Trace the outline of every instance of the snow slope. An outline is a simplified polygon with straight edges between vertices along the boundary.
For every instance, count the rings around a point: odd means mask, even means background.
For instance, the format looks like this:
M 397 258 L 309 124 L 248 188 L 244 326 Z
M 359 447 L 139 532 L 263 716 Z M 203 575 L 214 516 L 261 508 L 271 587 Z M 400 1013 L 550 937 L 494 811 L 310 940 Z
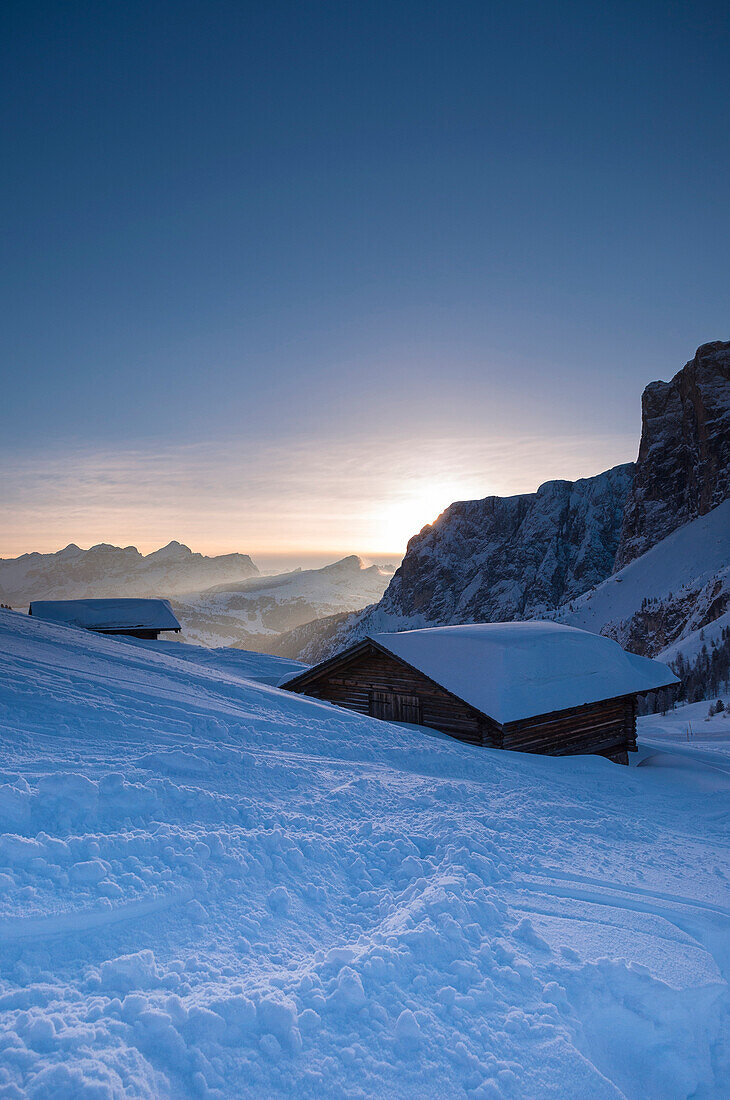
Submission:
M 0 1094 L 15 1097 L 431 1097 L 669 1100 L 725 1097 L 728 1077 L 728 821 L 727 757 L 704 746 L 700 760 L 677 751 L 678 765 L 623 768 L 598 758 L 551 759 L 474 748 L 422 730 L 381 723 L 255 682 L 223 657 L 181 659 L 174 643 L 157 647 L 100 637 L 0 611 L 0 1068 Z M 261 658 L 251 656 L 251 672 L 268 675 Z
M 153 653 L 165 653 L 177 659 L 235 675 L 243 679 L 273 686 L 277 686 L 284 678 L 302 671 L 307 667 L 300 662 L 236 648 L 215 648 L 199 647 L 168 640 L 145 641 L 131 638 L 123 638 L 128 644 L 144 648 Z
M 730 629 L 730 611 L 726 611 L 707 625 L 691 633 L 684 635 L 677 641 L 669 645 L 658 655 L 658 659 L 667 664 L 672 664 L 681 655 L 690 666 L 696 661 L 703 647 L 711 647 L 713 643 L 719 643 L 725 630 Z
M 704 771 L 704 778 L 709 784 L 725 788 L 729 782 L 726 764 L 730 764 L 730 696 L 726 694 L 722 696 L 726 710 L 708 718 L 709 703 L 705 701 L 679 706 L 665 715 L 655 714 L 638 719 L 642 749 L 639 762 L 645 766 L 649 757 L 654 755 L 657 751 L 683 757 L 685 763 L 690 764 L 695 775 Z M 683 781 L 693 778 L 689 773 L 677 778 Z M 707 772 L 707 768 L 715 770 L 714 777 Z M 665 760 L 661 766 L 669 766 Z
M 565 607 L 558 616 L 562 622 L 588 630 L 608 634 L 637 652 L 657 653 L 718 617 L 730 600 L 730 499 L 715 509 L 680 528 L 591 591 Z
M 184 640 L 195 644 L 213 646 L 243 645 L 252 649 L 267 649 L 278 634 L 325 616 L 358 610 L 380 599 L 392 575 L 377 566 L 366 567 L 360 558 L 353 555 L 319 569 L 302 570 L 271 576 L 252 578 L 235 585 L 226 584 L 180 598 L 174 606 L 182 624 Z

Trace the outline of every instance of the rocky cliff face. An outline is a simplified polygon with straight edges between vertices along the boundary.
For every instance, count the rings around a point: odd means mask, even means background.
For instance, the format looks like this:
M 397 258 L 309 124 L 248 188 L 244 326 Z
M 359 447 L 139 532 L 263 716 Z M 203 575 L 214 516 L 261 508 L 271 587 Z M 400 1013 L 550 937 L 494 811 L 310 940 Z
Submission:
M 642 399 L 642 433 L 635 478 L 626 502 L 615 566 L 617 571 L 679 527 L 708 512 L 730 496 L 730 342 L 718 342 L 701 345 L 692 360 L 668 383 L 659 381 L 647 386 Z
M 625 464 L 595 477 L 574 482 L 558 481 L 546 483 L 534 493 L 505 498 L 493 497 L 451 505 L 436 522 L 411 539 L 401 568 L 396 573 L 379 606 L 382 612 L 407 618 L 422 617 L 424 622 L 434 623 L 512 620 L 542 615 L 603 580 L 613 568 L 624 502 L 632 480 L 633 464 Z

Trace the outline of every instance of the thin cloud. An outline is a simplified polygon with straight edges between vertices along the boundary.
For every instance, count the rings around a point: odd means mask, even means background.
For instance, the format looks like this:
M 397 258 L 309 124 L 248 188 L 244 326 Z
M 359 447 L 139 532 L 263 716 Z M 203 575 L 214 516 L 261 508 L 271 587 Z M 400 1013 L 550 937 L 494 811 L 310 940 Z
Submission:
M 79 448 L 71 452 L 13 459 L 3 464 L 3 498 L 6 517 L 0 550 L 4 557 L 34 549 L 51 550 L 73 541 L 85 546 L 97 541 L 132 543 L 148 551 L 176 537 L 205 552 L 243 551 L 265 553 L 284 550 L 378 553 L 402 553 L 406 536 L 436 517 L 452 500 L 533 491 L 544 479 L 585 477 L 633 456 L 636 441 L 627 436 L 581 437 L 475 437 L 400 437 L 390 434 L 378 438 L 292 439 L 283 447 L 233 441 L 162 448 L 137 448 L 111 452 Z M 399 530 L 387 519 L 402 510 L 413 517 L 414 529 Z

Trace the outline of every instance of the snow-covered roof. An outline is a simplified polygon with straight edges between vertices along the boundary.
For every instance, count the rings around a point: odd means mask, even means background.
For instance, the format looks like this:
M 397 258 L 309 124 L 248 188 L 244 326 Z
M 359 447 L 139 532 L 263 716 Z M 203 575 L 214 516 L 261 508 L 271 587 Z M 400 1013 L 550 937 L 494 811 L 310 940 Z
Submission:
M 655 660 L 627 653 L 615 640 L 553 622 L 533 621 L 449 626 L 371 635 L 373 641 L 420 671 L 453 694 L 501 724 L 627 695 L 657 689 L 676 682 L 676 676 L 667 666 Z
M 135 629 L 150 630 L 179 630 L 180 626 L 167 599 L 153 598 L 109 598 L 105 599 L 92 599 L 33 601 L 30 605 L 30 614 L 44 619 L 93 630 L 107 631 Z

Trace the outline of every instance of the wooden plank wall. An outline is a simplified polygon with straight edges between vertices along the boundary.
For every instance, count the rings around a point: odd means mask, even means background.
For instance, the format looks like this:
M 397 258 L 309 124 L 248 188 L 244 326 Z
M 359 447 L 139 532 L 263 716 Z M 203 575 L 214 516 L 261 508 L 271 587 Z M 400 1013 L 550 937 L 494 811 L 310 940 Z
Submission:
M 299 690 L 306 694 L 366 714 L 374 714 L 378 706 L 373 693 L 390 692 L 419 698 L 422 710 L 421 723 L 469 743 L 526 752 L 554 755 L 599 754 L 624 764 L 628 762 L 627 752 L 636 748 L 635 732 L 636 702 L 634 697 L 624 697 L 506 724 L 502 727 L 432 682 L 425 676 L 376 648 L 362 650 L 345 663 L 324 670 Z
M 547 753 L 553 755 L 582 754 L 586 753 L 601 754 L 613 758 L 636 748 L 635 733 L 635 699 L 623 697 L 548 715 L 540 716 L 504 725 L 504 748 L 527 752 Z
M 474 744 L 499 745 L 500 727 L 485 720 L 479 713 L 433 683 L 429 679 L 385 654 L 375 650 L 357 656 L 345 666 L 326 671 L 304 690 L 307 694 L 366 714 L 370 713 L 370 692 L 383 691 L 419 697 L 422 707 L 422 724 Z

